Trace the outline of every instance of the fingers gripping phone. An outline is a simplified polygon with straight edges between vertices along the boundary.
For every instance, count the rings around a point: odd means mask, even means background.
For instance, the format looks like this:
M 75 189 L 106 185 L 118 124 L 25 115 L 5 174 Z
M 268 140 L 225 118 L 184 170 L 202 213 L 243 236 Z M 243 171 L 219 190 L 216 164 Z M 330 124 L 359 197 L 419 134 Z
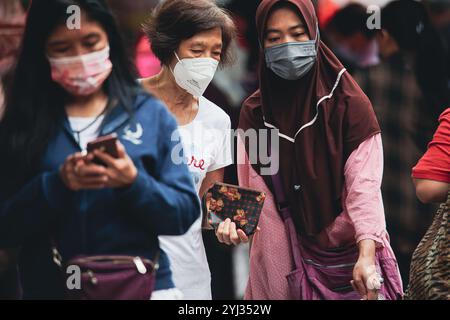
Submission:
M 115 133 L 110 135 L 101 137 L 87 144 L 87 153 L 91 153 L 95 150 L 99 150 L 108 154 L 112 157 L 117 158 L 119 157 L 118 153 L 117 144 L 118 139 L 116 134 Z M 101 160 L 96 157 L 95 157 L 93 161 L 93 163 L 98 164 L 96 165 L 106 166 L 106 164 Z

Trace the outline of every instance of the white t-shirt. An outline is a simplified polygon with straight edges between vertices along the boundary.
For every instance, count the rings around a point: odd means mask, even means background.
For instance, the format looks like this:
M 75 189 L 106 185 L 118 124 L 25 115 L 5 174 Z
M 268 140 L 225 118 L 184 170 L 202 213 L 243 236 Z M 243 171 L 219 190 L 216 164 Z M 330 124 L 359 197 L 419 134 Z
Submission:
M 74 133 L 75 140 L 79 143 L 80 147 L 83 151 L 86 150 L 88 143 L 98 138 L 100 133 L 101 125 L 103 121 L 105 116 L 103 115 L 96 120 L 95 121 L 96 117 L 69 117 L 69 122 L 71 127 L 73 131 L 78 131 L 83 130 L 83 131 L 79 133 L 79 136 Z M 85 130 L 82 129 L 88 128 Z
M 220 108 L 202 96 L 199 100 L 199 109 L 196 117 L 189 125 L 179 126 L 178 132 L 181 139 L 186 161 L 198 193 L 205 177 L 208 172 L 214 171 L 232 164 L 231 140 L 230 136 L 231 122 L 229 116 Z M 202 221 L 201 216 L 184 236 L 159 236 L 160 247 L 169 255 L 175 286 L 182 291 L 185 300 L 211 300 L 211 276 L 203 242 L 201 225 Z

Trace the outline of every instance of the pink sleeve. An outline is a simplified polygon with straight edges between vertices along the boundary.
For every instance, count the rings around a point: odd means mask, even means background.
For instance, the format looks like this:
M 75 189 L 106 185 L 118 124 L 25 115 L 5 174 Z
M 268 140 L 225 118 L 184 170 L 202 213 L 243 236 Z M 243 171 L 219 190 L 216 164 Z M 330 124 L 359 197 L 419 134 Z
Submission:
M 381 189 L 381 185 L 383 173 L 383 149 L 382 145 L 381 134 L 377 134 L 361 143 L 357 150 L 352 153 L 348 159 L 345 168 L 345 185 L 347 196 L 345 202 L 346 211 L 355 228 L 355 239 L 357 243 L 363 240 L 370 239 L 376 241 L 378 245 L 383 245 L 383 237 L 386 233 L 386 224 Z

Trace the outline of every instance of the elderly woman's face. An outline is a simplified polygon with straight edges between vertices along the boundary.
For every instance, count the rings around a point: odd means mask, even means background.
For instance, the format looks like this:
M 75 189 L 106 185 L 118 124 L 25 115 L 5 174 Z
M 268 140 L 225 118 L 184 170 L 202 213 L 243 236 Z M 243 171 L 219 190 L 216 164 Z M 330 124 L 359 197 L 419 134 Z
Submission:
M 180 59 L 197 58 L 211 58 L 216 60 L 220 62 L 221 58 L 222 50 L 222 31 L 220 27 L 218 27 L 213 29 L 199 33 L 190 38 L 185 40 L 180 43 L 177 53 Z M 178 61 L 176 59 L 172 61 L 175 65 Z
M 310 40 L 306 27 L 299 14 L 289 7 L 283 7 L 274 10 L 270 15 L 268 19 L 264 36 L 264 47 L 268 48 L 285 43 L 292 42 L 302 42 Z

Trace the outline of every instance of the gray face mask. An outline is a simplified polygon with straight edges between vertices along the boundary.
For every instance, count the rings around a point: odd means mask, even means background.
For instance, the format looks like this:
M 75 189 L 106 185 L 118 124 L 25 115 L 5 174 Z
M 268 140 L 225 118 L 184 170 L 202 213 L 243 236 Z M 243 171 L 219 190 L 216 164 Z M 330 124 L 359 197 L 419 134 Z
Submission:
M 303 42 L 292 42 L 286 43 L 265 49 L 265 58 L 267 67 L 271 69 L 275 74 L 284 79 L 289 80 L 298 80 L 311 70 L 315 63 L 317 56 L 317 52 L 316 48 L 317 40 L 310 40 Z

